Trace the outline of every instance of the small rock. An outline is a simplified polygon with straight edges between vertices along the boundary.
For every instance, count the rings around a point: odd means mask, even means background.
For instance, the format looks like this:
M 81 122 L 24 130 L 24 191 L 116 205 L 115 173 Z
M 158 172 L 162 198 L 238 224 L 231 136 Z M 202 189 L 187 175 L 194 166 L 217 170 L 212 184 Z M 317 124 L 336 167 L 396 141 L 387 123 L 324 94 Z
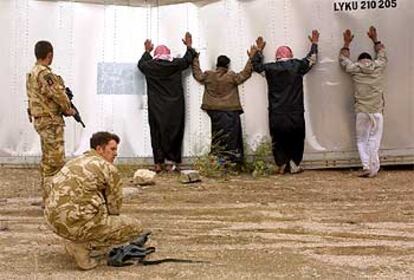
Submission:
M 145 169 L 139 169 L 134 173 L 133 180 L 134 184 L 137 184 L 141 186 L 147 185 L 151 185 L 155 184 L 155 180 L 154 180 L 156 173 L 152 171 Z
M 201 181 L 201 178 L 199 172 L 194 170 L 183 170 L 182 172 L 181 170 L 180 181 L 181 183 L 186 184 L 190 183 L 199 182 Z
M 139 189 L 135 187 L 124 187 L 123 190 L 123 197 L 127 197 L 125 198 L 131 197 L 137 194 L 138 192 L 139 194 Z

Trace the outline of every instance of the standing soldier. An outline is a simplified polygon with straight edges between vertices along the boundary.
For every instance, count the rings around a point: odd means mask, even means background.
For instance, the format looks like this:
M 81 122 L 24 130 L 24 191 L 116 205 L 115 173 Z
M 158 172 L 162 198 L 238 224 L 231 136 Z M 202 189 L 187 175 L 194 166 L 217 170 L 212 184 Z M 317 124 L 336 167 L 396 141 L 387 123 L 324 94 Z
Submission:
M 44 201 L 47 195 L 44 185 L 48 178 L 56 174 L 64 164 L 64 124 L 63 115 L 67 116 L 71 116 L 76 113 L 72 108 L 69 100 L 65 93 L 65 88 L 64 83 L 61 77 L 54 74 L 49 66 L 53 60 L 53 47 L 50 42 L 44 41 L 40 41 L 35 44 L 35 54 L 37 61 L 30 73 L 27 74 L 27 79 L 26 84 L 28 99 L 28 109 L 29 119 L 33 124 L 35 129 L 39 135 L 41 140 L 42 159 L 40 165 L 41 176 L 42 180 L 41 184 L 43 193 L 42 208 L 44 205 Z

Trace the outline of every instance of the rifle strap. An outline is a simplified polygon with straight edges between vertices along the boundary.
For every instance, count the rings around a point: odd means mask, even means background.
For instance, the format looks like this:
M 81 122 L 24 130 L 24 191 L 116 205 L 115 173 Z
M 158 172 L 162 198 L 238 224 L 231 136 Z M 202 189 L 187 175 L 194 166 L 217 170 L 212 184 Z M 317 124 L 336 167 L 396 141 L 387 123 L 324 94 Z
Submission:
M 151 232 L 145 232 L 139 236 L 133 241 L 127 245 L 114 248 L 110 251 L 108 255 L 107 262 L 108 266 L 113 266 L 118 267 L 127 266 L 135 264 L 142 265 L 156 265 L 167 262 L 182 263 L 210 263 L 205 261 L 198 261 L 186 259 L 171 258 L 167 258 L 155 260 L 144 260 L 147 256 L 155 252 L 155 247 L 145 247 L 144 245 L 147 241 Z
M 187 259 L 169 258 L 163 258 L 165 259 L 151 260 L 147 260 L 143 259 L 138 261 L 138 264 L 147 265 L 156 265 L 167 262 L 180 263 L 210 263 L 206 261 L 199 261 Z

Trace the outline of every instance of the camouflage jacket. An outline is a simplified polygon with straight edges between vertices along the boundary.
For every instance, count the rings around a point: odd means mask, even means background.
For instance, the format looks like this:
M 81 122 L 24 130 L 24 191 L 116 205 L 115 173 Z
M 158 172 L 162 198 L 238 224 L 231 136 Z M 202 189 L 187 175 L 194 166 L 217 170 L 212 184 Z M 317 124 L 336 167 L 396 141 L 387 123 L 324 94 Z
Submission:
M 49 67 L 36 63 L 29 74 L 27 74 L 26 86 L 29 106 L 30 115 L 35 118 L 43 117 L 47 117 L 51 123 L 64 124 L 62 114 L 65 111 L 70 109 L 70 101 L 65 93 L 65 86 L 63 80 L 60 76 L 54 74 Z
M 92 149 L 81 156 L 69 161 L 65 165 L 52 179 L 50 184 L 49 193 L 46 203 L 45 215 L 47 220 L 58 233 L 65 236 L 72 236 L 77 234 L 77 230 L 87 224 L 99 223 L 109 215 L 119 215 L 122 202 L 122 188 L 120 176 L 116 167 L 97 154 L 96 150 Z

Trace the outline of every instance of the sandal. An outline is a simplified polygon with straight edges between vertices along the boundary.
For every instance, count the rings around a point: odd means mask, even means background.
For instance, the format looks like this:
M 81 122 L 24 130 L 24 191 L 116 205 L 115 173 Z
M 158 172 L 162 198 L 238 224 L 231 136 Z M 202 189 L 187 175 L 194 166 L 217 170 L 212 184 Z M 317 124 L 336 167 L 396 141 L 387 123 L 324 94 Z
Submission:
M 157 174 L 161 173 L 163 170 L 161 164 L 155 164 L 154 167 L 149 169 L 151 171 L 155 172 Z
M 166 167 L 166 171 L 169 173 L 180 173 L 181 169 L 180 168 L 177 164 L 168 164 Z

